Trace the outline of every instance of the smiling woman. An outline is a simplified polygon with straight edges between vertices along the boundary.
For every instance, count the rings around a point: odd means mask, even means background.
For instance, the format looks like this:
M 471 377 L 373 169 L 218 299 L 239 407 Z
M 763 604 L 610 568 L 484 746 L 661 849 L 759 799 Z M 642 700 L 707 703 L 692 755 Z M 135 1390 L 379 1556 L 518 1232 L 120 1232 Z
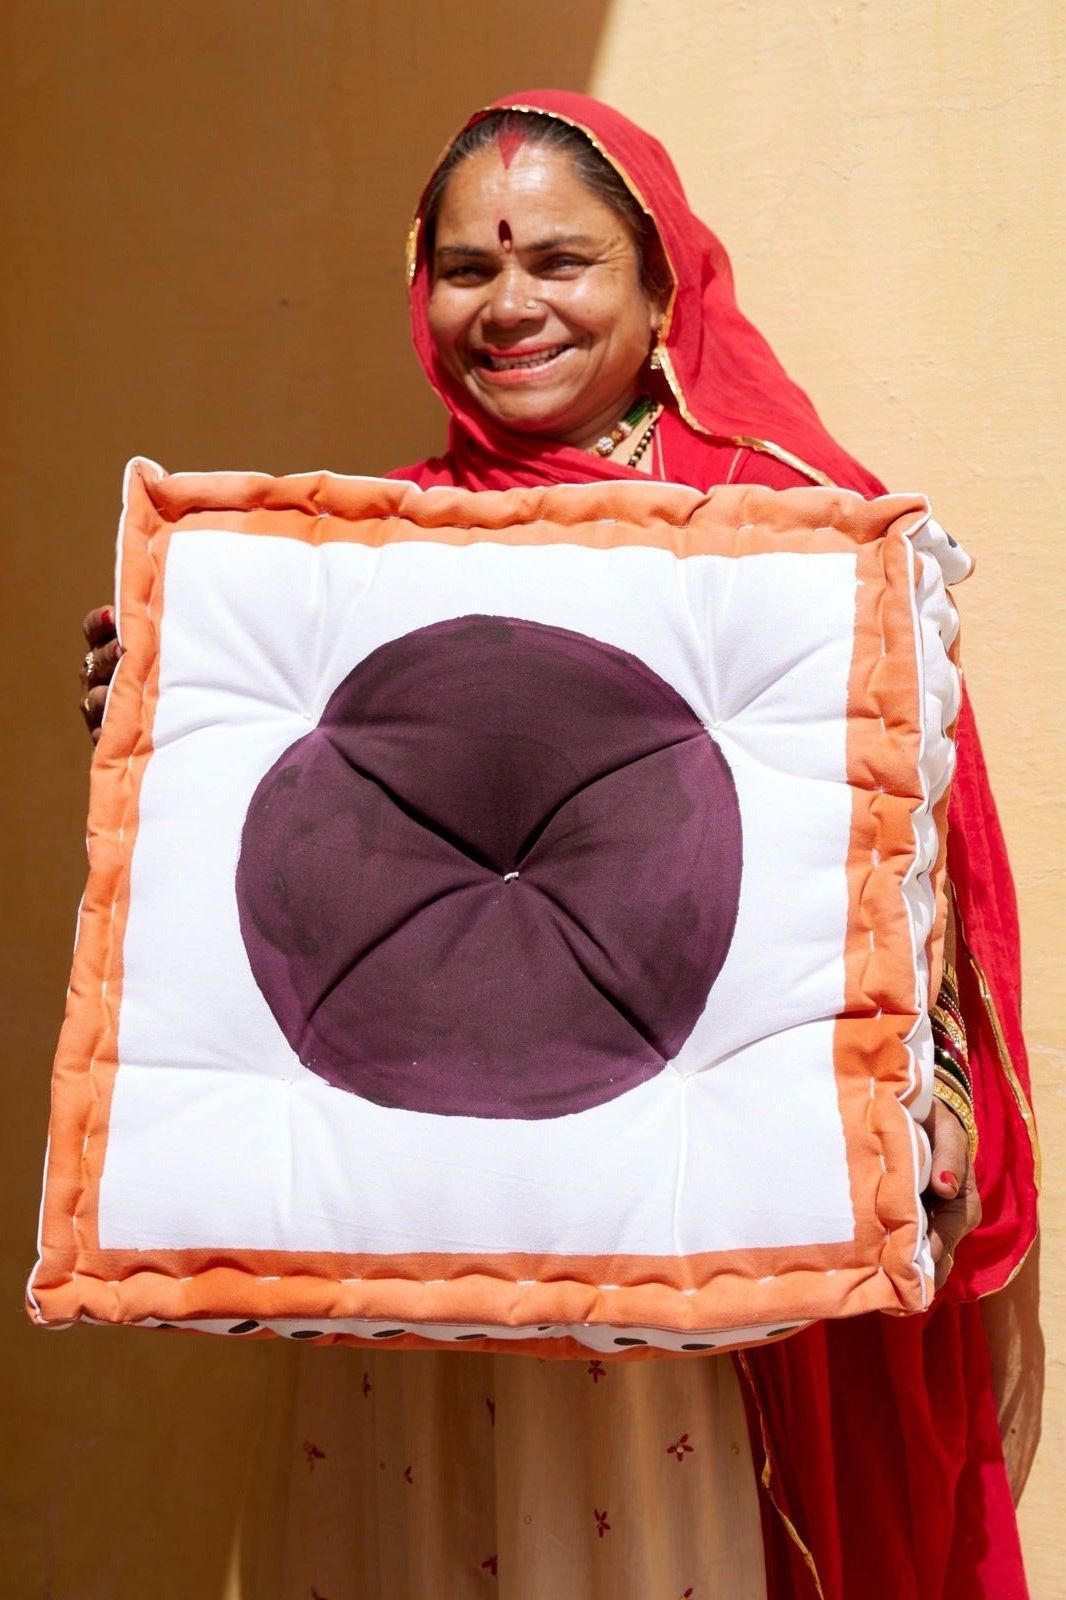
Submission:
M 1035 1233 L 1035 1149 L 1019 1019 L 1017 927 L 1010 874 L 971 712 L 963 702 L 947 863 L 960 912 L 957 979 L 940 993 L 941 1055 L 950 1088 L 926 1123 L 934 1157 L 928 1204 L 938 1297 L 923 1317 L 852 1316 L 744 1354 L 737 1375 L 726 1359 L 543 1362 L 477 1353 L 364 1354 L 354 1363 L 308 1363 L 294 1422 L 309 1467 L 328 1459 L 327 1475 L 300 1470 L 289 1488 L 287 1554 L 269 1594 L 471 1600 L 491 1590 L 501 1600 L 672 1600 L 678 1595 L 725 1600 L 920 1600 L 965 1594 L 1020 1600 L 1026 1593 L 977 1299 L 1004 1286 L 1021 1265 Z M 609 107 L 577 95 L 537 90 L 474 114 L 430 177 L 408 240 L 413 339 L 428 380 L 450 412 L 447 451 L 389 476 L 471 490 L 635 481 L 641 473 L 704 490 L 729 482 L 785 489 L 821 483 L 877 496 L 883 485 L 835 441 L 736 302 L 730 265 L 721 243 L 691 211 L 663 146 Z M 96 729 L 118 651 L 111 612 L 88 617 L 83 710 Z M 655 940 L 637 965 L 673 993 L 679 973 L 660 979 Z M 752 974 L 752 1004 L 781 977 L 774 971 Z M 472 694 L 501 675 L 495 667 L 463 677 Z M 465 1113 L 485 1086 L 475 1071 L 463 1087 Z M 646 916 L 625 942 L 632 954 L 650 937 Z M 547 671 L 543 654 L 523 670 L 539 687 Z M 555 1022 L 554 995 L 542 987 L 532 997 Z M 453 752 L 465 797 L 468 771 L 456 733 Z M 458 1023 L 450 1017 L 440 1036 L 451 1050 Z M 587 755 L 593 734 L 582 726 L 577 745 Z
M 751 1469 L 735 1435 L 731 1375 L 710 1357 L 685 1374 L 662 1361 L 600 1373 L 498 1360 L 479 1374 L 498 1414 L 491 1464 L 471 1445 L 485 1469 L 503 1555 L 498 1581 L 509 1600 L 552 1594 L 668 1599 L 684 1593 L 780 1600 L 912 1600 L 974 1592 L 1017 1600 L 1026 1594 L 977 1298 L 1008 1282 L 1034 1237 L 1034 1154 L 1018 1013 L 1018 948 L 1009 870 L 968 704 L 961 715 L 948 864 L 961 914 L 959 993 L 944 991 L 942 1008 L 960 1023 L 982 1123 L 976 1167 L 949 1103 L 938 1102 L 927 1126 L 934 1152 L 929 1206 L 939 1295 L 931 1316 L 908 1319 L 858 1317 L 815 1327 L 739 1361 L 764 1512 L 765 1564 L 752 1544 Z M 690 210 L 674 165 L 660 144 L 615 111 L 581 96 L 535 90 L 476 114 L 453 142 L 425 188 L 408 244 L 415 349 L 451 416 L 447 454 L 396 471 L 420 484 L 486 489 L 632 479 L 641 471 L 698 488 L 742 482 L 780 488 L 829 483 L 877 496 L 884 486 L 838 444 L 737 304 L 729 259 L 719 241 Z M 441 1377 L 434 1413 L 448 1393 L 462 1416 L 465 1373 Z M 671 1439 L 688 1476 L 659 1484 L 662 1453 Z M 596 1501 L 595 1543 L 581 1521 Z
M 491 417 L 511 429 L 590 449 L 607 437 L 640 398 L 639 374 L 656 342 L 669 295 L 669 277 L 652 226 L 612 167 L 568 124 L 502 112 L 474 124 L 454 145 L 433 180 L 424 209 L 424 248 L 433 268 L 428 321 L 442 363 Z M 611 449 L 622 460 L 636 446 L 627 428 Z

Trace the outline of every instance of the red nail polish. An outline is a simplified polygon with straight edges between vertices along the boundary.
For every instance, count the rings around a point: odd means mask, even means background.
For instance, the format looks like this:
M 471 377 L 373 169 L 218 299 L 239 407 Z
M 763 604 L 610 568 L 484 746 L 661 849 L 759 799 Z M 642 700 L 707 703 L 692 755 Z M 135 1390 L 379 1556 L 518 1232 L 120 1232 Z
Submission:
M 951 1186 L 957 1191 L 959 1187 L 959 1180 L 957 1175 L 949 1169 L 943 1169 L 939 1175 L 939 1179 L 942 1184 Z
M 104 607 L 101 613 L 101 619 L 104 626 L 110 628 L 114 626 L 114 611 L 109 607 Z

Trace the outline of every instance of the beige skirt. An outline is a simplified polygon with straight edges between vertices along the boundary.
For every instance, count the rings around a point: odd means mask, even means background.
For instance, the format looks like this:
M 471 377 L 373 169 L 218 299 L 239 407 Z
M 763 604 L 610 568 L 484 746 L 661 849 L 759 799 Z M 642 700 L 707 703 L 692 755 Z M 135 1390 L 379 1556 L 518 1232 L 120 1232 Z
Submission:
M 259 1504 L 273 1555 L 247 1583 L 246 1600 L 678 1600 L 766 1600 L 757 1490 L 741 1397 L 732 1363 L 724 1357 L 620 1363 L 457 1353 L 364 1351 L 342 1348 L 301 1350 L 289 1414 L 272 1436 L 280 1450 L 272 1507 Z

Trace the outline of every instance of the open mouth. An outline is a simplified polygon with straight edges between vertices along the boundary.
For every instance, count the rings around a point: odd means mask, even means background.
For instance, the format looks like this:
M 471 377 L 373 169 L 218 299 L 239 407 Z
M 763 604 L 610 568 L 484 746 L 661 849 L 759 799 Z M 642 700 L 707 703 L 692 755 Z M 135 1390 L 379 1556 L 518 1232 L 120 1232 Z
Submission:
M 494 354 L 484 350 L 474 351 L 474 358 L 477 365 L 487 371 L 502 373 L 511 372 L 533 372 L 545 369 L 572 347 L 567 344 L 558 344 L 511 356 Z

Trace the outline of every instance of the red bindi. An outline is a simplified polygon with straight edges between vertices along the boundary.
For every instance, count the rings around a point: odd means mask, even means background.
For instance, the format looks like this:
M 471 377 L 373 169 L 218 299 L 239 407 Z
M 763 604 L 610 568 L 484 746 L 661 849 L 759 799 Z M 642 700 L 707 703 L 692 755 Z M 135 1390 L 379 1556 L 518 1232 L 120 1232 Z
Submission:
M 513 237 L 511 229 L 506 219 L 501 219 L 498 224 L 498 235 L 500 244 L 505 251 L 510 251 L 513 247 Z
M 500 153 L 505 169 L 509 168 L 519 150 L 525 142 L 525 134 L 504 129 L 498 135 L 497 141 Z

